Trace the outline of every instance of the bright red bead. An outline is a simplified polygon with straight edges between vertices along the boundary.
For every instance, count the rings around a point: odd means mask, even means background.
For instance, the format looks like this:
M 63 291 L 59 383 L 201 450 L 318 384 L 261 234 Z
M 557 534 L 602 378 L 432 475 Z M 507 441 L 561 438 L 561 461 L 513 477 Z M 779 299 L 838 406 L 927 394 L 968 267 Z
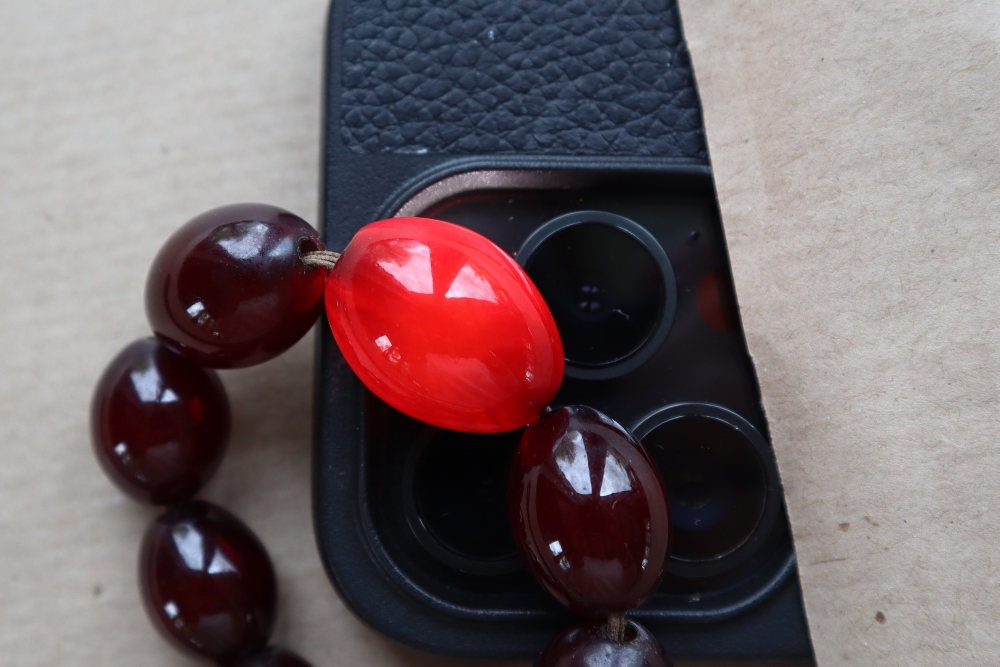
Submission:
M 619 639 L 612 636 L 605 620 L 586 622 L 572 627 L 555 638 L 542 653 L 534 667 L 672 667 L 671 661 L 656 638 L 642 626 L 632 621 L 626 621 L 623 638 Z
M 666 493 L 658 469 L 632 435 L 611 419 L 591 408 L 572 405 L 542 416 L 525 430 L 512 468 L 509 493 L 511 527 L 518 547 L 535 576 L 556 599 L 578 613 L 590 616 L 603 616 L 635 607 L 652 595 L 660 584 L 668 554 L 669 516 Z
M 148 320 L 158 340 L 197 364 L 215 368 L 237 368 L 261 363 L 285 351 L 308 331 L 320 314 L 326 269 L 307 266 L 300 259 L 302 252 L 324 249 L 318 233 L 298 216 L 278 208 L 261 204 L 240 204 L 215 208 L 189 221 L 169 238 L 154 260 L 146 283 L 146 308 Z
M 230 410 L 223 386 L 214 372 L 197 366 L 150 339 L 133 342 L 113 359 L 100 379 L 93 395 L 91 414 L 92 443 L 99 462 L 118 487 L 137 500 L 157 504 L 170 504 L 186 500 L 195 494 L 217 469 L 226 448 L 230 426 Z
M 564 367 L 562 346 L 554 320 L 538 290 L 512 258 L 485 237 L 455 224 L 420 218 L 395 218 L 372 223 L 359 230 L 329 274 L 326 290 L 327 315 L 340 350 L 362 382 L 389 405 L 421 421 L 454 430 L 472 432 L 500 432 L 516 429 L 532 421 L 549 403 L 561 384 Z
M 276 580 L 272 564 L 262 544 L 247 526 L 229 512 L 206 502 L 194 501 L 176 507 L 155 520 L 146 531 L 141 547 L 139 578 L 146 610 L 154 625 L 175 646 L 190 653 L 222 662 L 234 660 L 265 645 L 273 628 L 276 610 Z

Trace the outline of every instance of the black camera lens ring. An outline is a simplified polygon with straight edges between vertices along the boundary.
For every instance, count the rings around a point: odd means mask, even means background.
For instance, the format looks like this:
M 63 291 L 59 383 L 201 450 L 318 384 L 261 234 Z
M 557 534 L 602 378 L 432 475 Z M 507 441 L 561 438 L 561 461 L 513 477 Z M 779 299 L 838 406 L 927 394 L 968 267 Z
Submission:
M 409 450 L 403 465 L 402 493 L 404 514 L 412 534 L 427 553 L 443 564 L 466 574 L 478 576 L 498 576 L 513 573 L 523 568 L 523 560 L 513 544 L 509 553 L 493 558 L 483 558 L 463 552 L 436 531 L 430 520 L 423 516 L 417 488 L 419 468 L 428 450 L 433 444 L 436 437 L 446 431 L 426 424 Z M 504 482 L 509 466 L 503 466 Z M 471 433 L 461 435 L 477 436 Z
M 642 442 L 657 429 L 675 420 L 691 417 L 715 420 L 740 432 L 755 454 L 763 475 L 764 489 L 763 507 L 760 516 L 748 537 L 731 551 L 717 558 L 708 560 L 688 561 L 670 557 L 666 567 L 667 573 L 681 577 L 695 579 L 722 575 L 735 570 L 755 557 L 778 527 L 783 507 L 783 494 L 776 462 L 772 451 L 764 437 L 748 420 L 730 409 L 710 403 L 681 403 L 667 406 L 652 413 L 640 420 L 632 430 L 634 435 Z
M 544 243 L 558 234 L 576 226 L 592 224 L 604 225 L 631 238 L 647 253 L 662 277 L 663 301 L 657 320 L 648 336 L 633 349 L 620 358 L 605 363 L 585 364 L 566 358 L 565 373 L 568 377 L 587 380 L 604 380 L 616 378 L 636 370 L 657 353 L 667 338 L 675 318 L 678 298 L 676 280 L 672 265 L 666 252 L 653 234 L 640 224 L 623 216 L 603 211 L 583 210 L 560 215 L 537 228 L 525 239 L 515 256 L 519 264 L 528 272 L 530 262 Z

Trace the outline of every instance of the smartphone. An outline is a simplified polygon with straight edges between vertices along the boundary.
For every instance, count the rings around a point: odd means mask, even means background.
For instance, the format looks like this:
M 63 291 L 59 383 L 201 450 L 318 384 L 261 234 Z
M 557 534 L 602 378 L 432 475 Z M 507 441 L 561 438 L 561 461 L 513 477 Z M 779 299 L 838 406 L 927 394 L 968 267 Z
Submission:
M 741 327 L 693 74 L 674 1 L 567 3 L 558 0 L 497 2 L 363 1 L 333 3 L 328 28 L 324 130 L 323 213 L 326 247 L 343 248 L 360 226 L 393 215 L 433 217 L 463 225 L 490 238 L 525 267 L 553 312 L 566 352 L 566 377 L 553 405 L 586 404 L 604 412 L 635 433 L 660 468 L 668 489 L 673 519 L 671 557 L 661 590 L 630 615 L 652 630 L 675 659 L 812 660 L 783 494 L 754 370 Z M 573 619 L 531 579 L 515 549 L 506 516 L 506 478 L 520 432 L 488 435 L 457 433 L 423 424 L 392 409 L 362 387 L 349 370 L 325 326 L 319 338 L 313 475 L 316 536 L 324 565 L 341 598 L 369 625 L 400 642 L 432 652 L 479 658 L 532 658 Z

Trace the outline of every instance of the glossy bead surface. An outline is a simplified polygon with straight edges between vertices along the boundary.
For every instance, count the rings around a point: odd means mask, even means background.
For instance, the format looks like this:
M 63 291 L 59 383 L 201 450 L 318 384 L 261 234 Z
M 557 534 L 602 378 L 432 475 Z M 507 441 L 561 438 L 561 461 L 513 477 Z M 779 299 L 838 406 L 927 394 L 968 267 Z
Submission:
M 293 652 L 276 646 L 268 646 L 244 657 L 234 663 L 231 667 L 311 667 L 309 663 Z
M 655 637 L 639 624 L 632 621 L 626 621 L 623 641 L 615 640 L 608 630 L 606 620 L 586 622 L 572 627 L 558 636 L 548 645 L 534 667 L 672 667 L 672 662 Z
M 659 585 L 668 553 L 669 515 L 665 490 L 659 471 L 634 437 L 610 418 L 591 408 L 571 405 L 544 415 L 530 425 L 523 435 L 512 468 L 509 493 L 511 527 L 520 550 L 534 575 L 557 600 L 581 615 L 602 616 L 636 607 L 648 598 Z
M 193 501 L 176 507 L 155 520 L 147 530 L 142 542 L 139 567 L 139 579 L 146 610 L 157 629 L 176 646 L 190 653 L 219 661 L 230 661 L 265 645 L 274 625 L 276 606 L 276 581 L 272 564 L 261 542 L 237 517 L 218 507 L 202 501 Z
M 561 384 L 564 367 L 562 346 L 553 317 L 537 289 L 513 259 L 484 236 L 450 223 L 420 218 L 396 218 L 372 223 L 358 231 L 330 273 L 326 289 L 326 312 L 341 353 L 362 382 L 385 402 L 411 417 L 447 429 L 470 432 L 501 432 L 516 429 L 530 422 L 548 405 Z
M 298 216 L 278 208 L 261 204 L 239 204 L 213 209 L 189 221 L 169 238 L 154 260 L 146 284 L 146 315 L 156 336 L 163 343 L 197 364 L 215 368 L 237 368 L 261 363 L 285 351 L 307 332 L 320 314 L 326 269 L 310 267 L 301 262 L 300 253 L 324 248 L 317 232 Z
M 230 409 L 223 386 L 214 372 L 197 366 L 150 339 L 143 339 L 130 344 L 112 360 L 97 384 L 91 404 L 91 438 L 96 456 L 107 474 L 120 489 L 139 501 L 157 504 L 172 504 L 188 499 L 196 493 L 217 469 L 225 451 L 230 429 Z

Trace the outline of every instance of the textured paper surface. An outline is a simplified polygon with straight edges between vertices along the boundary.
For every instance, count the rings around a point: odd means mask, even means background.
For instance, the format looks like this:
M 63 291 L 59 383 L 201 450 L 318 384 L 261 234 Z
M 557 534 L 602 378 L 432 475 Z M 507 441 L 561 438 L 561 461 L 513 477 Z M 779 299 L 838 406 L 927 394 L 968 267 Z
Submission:
M 998 143 L 1000 139 L 1000 5 L 988 2 L 766 2 L 682 0 L 682 13 L 705 110 L 708 135 L 743 319 L 758 372 L 788 501 L 813 640 L 820 665 L 1000 665 L 1000 599 L 997 549 L 1000 485 L 998 383 L 1000 251 Z

